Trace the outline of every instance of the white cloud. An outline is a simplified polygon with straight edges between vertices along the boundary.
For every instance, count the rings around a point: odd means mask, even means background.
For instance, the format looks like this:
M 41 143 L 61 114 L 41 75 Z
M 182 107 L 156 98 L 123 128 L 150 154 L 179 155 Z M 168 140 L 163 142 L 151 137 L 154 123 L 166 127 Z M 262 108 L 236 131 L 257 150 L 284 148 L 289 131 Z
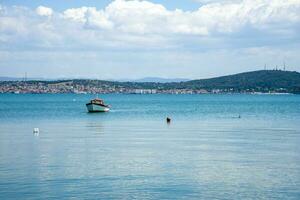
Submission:
M 173 77 L 184 77 L 199 78 L 256 69 L 265 63 L 275 65 L 284 61 L 295 67 L 290 69 L 297 70 L 300 63 L 299 57 L 300 13 L 300 0 L 239 0 L 235 1 L 217 0 L 199 4 L 199 9 L 192 11 L 170 10 L 162 5 L 146 1 L 131 0 L 133 1 L 115 0 L 106 7 L 102 9 L 91 7 L 70 8 L 60 12 L 41 6 L 36 9 L 32 9 L 20 6 L 0 6 L 0 74 L 23 74 L 25 70 L 33 76 L 74 76 L 78 75 L 91 76 L 91 72 L 101 78 L 123 78 L 130 75 L 134 78 L 144 76 L 163 76 L 167 74 Z M 89 66 L 89 71 L 84 67 Z
M 103 10 L 98 10 L 95 8 L 83 7 L 74 9 L 74 8 L 64 11 L 64 17 L 82 23 L 87 23 L 95 27 L 112 29 L 114 27 L 115 31 L 119 31 L 127 33 L 138 34 L 193 34 L 203 36 L 219 33 L 227 33 L 240 31 L 247 26 L 259 29 L 264 29 L 275 26 L 281 26 L 285 28 L 287 24 L 292 24 L 299 23 L 300 19 L 300 0 L 247 0 L 236 2 L 228 1 L 203 5 L 198 10 L 191 12 L 186 12 L 179 10 L 167 10 L 164 6 L 146 1 L 132 0 L 134 1 L 116 0 Z
M 107 15 L 101 10 L 97 11 L 95 7 L 82 7 L 80 8 L 76 8 L 68 9 L 63 12 L 63 16 L 65 19 L 69 19 L 73 21 L 81 23 L 86 25 L 89 27 L 99 28 L 104 29 L 112 29 L 113 27 L 113 23 L 107 19 Z
M 195 0 L 193 1 L 198 2 L 204 4 L 219 3 L 232 3 L 237 2 L 235 3 L 243 1 L 241 0 Z
M 266 0 L 214 1 L 201 6 L 196 11 L 169 10 L 162 5 L 148 1 L 134 0 L 130 1 L 122 0 L 115 0 L 105 8 L 101 9 L 90 7 L 71 8 L 61 12 L 55 12 L 50 8 L 39 6 L 35 11 L 27 8 L 1 6 L 0 11 L 0 41 L 6 42 L 0 46 L 8 48 L 10 42 L 18 43 L 22 46 L 41 47 L 44 43 L 44 47 L 75 48 L 125 48 L 129 47 L 150 48 L 177 48 L 181 45 L 184 49 L 190 46 L 194 47 L 210 48 L 213 42 L 217 40 L 219 46 L 237 39 L 241 40 L 245 43 L 253 42 L 253 36 L 257 39 L 253 45 L 266 40 L 266 36 L 277 41 L 284 37 L 286 42 L 291 42 L 299 39 L 300 11 L 300 0 Z M 47 16 L 43 18 L 37 16 Z M 266 45 L 262 43 L 257 45 Z
M 205 23 L 205 26 L 209 29 L 211 33 L 216 32 L 222 33 L 235 32 L 239 31 L 246 27 L 250 27 L 258 29 L 263 29 L 270 28 L 273 26 L 278 26 L 283 27 L 287 24 L 299 23 L 300 11 L 300 0 L 245 0 L 238 3 L 220 3 L 208 4 L 201 7 L 194 13 L 196 21 L 201 21 Z
M 48 17 L 52 15 L 53 14 L 53 10 L 50 8 L 42 6 L 40 6 L 36 8 L 36 11 L 38 15 L 43 16 L 47 16 Z

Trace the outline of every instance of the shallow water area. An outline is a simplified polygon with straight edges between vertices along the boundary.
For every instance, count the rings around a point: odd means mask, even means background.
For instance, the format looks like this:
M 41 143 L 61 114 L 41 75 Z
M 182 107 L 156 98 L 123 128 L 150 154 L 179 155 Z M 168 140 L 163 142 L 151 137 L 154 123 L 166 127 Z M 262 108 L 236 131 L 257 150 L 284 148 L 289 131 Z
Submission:
M 87 113 L 85 104 L 93 95 L 58 94 L 54 95 L 28 95 L 0 94 L 0 199 L 43 199 L 47 198 L 110 199 L 244 199 L 300 199 L 300 193 L 300 96 L 294 95 L 120 95 L 100 95 L 112 108 L 110 113 Z M 35 127 L 40 129 L 39 137 L 32 134 Z M 173 121 L 168 125 L 165 120 L 168 115 Z

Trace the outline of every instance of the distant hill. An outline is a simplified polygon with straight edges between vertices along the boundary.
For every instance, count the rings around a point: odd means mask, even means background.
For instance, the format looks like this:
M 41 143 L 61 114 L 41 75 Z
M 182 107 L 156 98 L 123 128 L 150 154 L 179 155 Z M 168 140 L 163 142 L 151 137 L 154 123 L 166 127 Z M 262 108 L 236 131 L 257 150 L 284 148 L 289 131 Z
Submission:
M 177 78 L 168 78 L 152 77 L 144 77 L 146 78 L 136 79 L 120 79 L 114 80 L 113 78 L 113 80 L 111 79 L 107 81 L 122 82 L 128 82 L 145 83 L 169 83 L 184 82 L 188 81 L 191 79 Z
M 0 77 L 0 81 L 21 81 L 25 79 L 23 78 L 9 77 Z
M 0 81 L 24 81 L 25 78 L 24 77 L 20 78 L 22 77 L 10 77 L 0 76 Z M 26 80 L 37 80 L 46 81 L 48 80 L 49 81 L 53 79 L 38 78 L 33 78 L 29 77 L 31 78 L 26 78 Z
M 271 91 L 285 93 L 283 92 L 296 93 L 300 93 L 300 73 L 298 72 L 285 71 L 275 70 L 260 70 L 262 71 L 257 71 L 241 73 L 233 75 L 219 77 L 215 78 L 195 80 L 182 82 L 169 82 L 165 83 L 155 82 L 114 82 L 110 81 L 90 80 L 74 80 L 74 83 L 79 84 L 88 85 L 96 87 L 119 87 L 134 89 L 134 88 L 143 89 L 158 89 L 162 90 L 183 89 L 188 89 L 195 90 L 204 89 L 208 91 L 216 90 L 220 90 L 226 92 L 267 92 Z
M 285 89 L 299 93 L 300 85 L 300 73 L 294 71 L 268 70 L 262 70 L 260 71 L 256 71 L 241 73 L 233 75 L 219 77 L 215 78 L 196 80 L 188 81 L 182 84 L 182 87 L 197 89 L 201 88 L 208 89 L 232 89 L 233 91 L 256 90 L 261 90 L 265 91 L 275 89 Z
M 185 82 L 190 80 L 191 79 L 177 78 L 169 78 L 151 77 L 144 77 L 146 78 L 136 79 L 125 79 L 115 80 L 111 79 L 106 81 L 117 82 L 150 82 L 163 83 L 180 82 Z M 1 77 L 0 75 L 0 81 L 24 81 L 24 76 L 23 78 L 15 77 Z M 69 79 L 65 78 L 63 79 L 59 78 L 55 79 L 35 78 L 27 78 L 27 80 L 36 80 L 47 81 L 64 80 L 70 80 L 70 77 Z
M 179 92 L 175 90 L 183 90 L 187 93 L 193 92 L 198 93 L 204 93 L 208 92 L 219 93 L 251 93 L 255 92 L 270 93 L 289 93 L 300 94 L 300 73 L 298 72 L 275 70 L 263 70 L 259 71 L 247 72 L 233 75 L 219 77 L 215 78 L 176 82 L 176 81 L 168 79 L 167 80 L 172 82 L 163 82 L 159 80 L 151 78 L 144 80 L 132 82 L 132 81 L 125 82 L 82 79 L 58 80 L 53 81 L 45 80 L 29 80 L 25 82 L 7 81 L 0 81 L 0 90 L 2 85 L 4 89 L 1 91 L 13 91 L 22 88 L 18 86 L 23 85 L 24 90 L 27 91 L 27 86 L 32 84 L 33 88 L 41 88 L 39 89 L 35 89 L 36 92 L 43 92 L 51 91 L 46 88 L 60 88 L 59 92 L 71 92 L 75 90 L 86 92 L 94 92 L 98 91 L 108 93 L 118 92 L 116 93 L 138 89 L 155 89 L 159 92 L 163 93 L 168 91 Z
M 179 78 L 171 79 L 167 78 L 151 77 L 145 77 L 145 78 L 134 80 L 132 81 L 135 82 L 149 82 L 164 83 L 180 82 L 185 82 L 190 80 L 188 79 Z

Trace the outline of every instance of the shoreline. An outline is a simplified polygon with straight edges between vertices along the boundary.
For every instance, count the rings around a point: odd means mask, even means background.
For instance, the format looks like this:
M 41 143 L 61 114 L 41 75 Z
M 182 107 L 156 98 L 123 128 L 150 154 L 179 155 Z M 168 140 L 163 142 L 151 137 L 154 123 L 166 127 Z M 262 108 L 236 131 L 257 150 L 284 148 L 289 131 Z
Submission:
M 297 93 L 286 93 L 272 92 L 268 93 L 258 92 L 248 92 L 250 93 L 244 92 L 239 92 L 241 93 L 236 92 L 230 93 L 215 93 L 211 92 L 205 93 L 170 93 L 166 92 L 148 93 L 124 93 L 116 92 L 98 93 L 86 92 L 82 93 L 70 92 L 22 92 L 17 91 L 13 92 L 0 92 L 0 94 L 68 94 L 87 95 L 93 95 L 97 94 L 101 95 L 110 94 L 115 94 L 134 95 L 160 95 L 164 94 L 171 95 L 300 95 Z

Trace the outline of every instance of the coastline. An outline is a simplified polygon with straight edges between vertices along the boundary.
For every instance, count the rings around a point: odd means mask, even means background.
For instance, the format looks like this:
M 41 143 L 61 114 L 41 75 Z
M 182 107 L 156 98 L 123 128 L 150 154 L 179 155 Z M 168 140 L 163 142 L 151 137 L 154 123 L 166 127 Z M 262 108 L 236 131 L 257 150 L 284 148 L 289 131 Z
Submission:
M 70 93 L 85 94 L 89 93 L 94 94 L 109 94 L 113 93 L 132 94 L 230 94 L 234 93 L 259 94 L 300 94 L 300 73 L 298 72 L 275 70 L 262 70 L 258 71 L 248 72 L 215 78 L 194 80 L 182 82 L 169 82 L 165 83 L 159 82 L 124 82 L 100 80 L 80 79 L 44 81 L 39 80 L 7 81 L 0 81 L 0 93 Z

